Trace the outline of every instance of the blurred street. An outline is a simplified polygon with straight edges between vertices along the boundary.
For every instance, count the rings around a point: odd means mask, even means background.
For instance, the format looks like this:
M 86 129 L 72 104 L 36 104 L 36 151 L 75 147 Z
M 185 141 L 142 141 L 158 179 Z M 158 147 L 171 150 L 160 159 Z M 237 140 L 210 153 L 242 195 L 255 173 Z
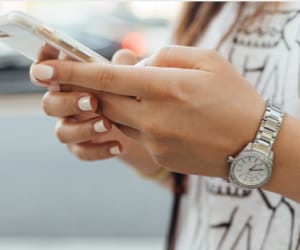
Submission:
M 56 120 L 47 116 L 42 112 L 41 99 L 46 89 L 31 84 L 29 77 L 29 67 L 32 62 L 0 42 L 0 202 L 0 249 L 11 250 L 121 250 L 162 250 L 167 230 L 171 201 L 171 194 L 155 184 L 143 180 L 116 159 L 96 162 L 80 162 L 56 139 L 54 131 Z M 49 26 L 67 34 L 108 59 L 119 49 L 124 48 L 132 50 L 138 57 L 142 58 L 149 55 L 164 45 L 169 44 L 176 14 L 180 6 L 179 2 L 139 1 L 0 1 L 0 15 L 9 11 L 21 11 L 34 16 Z

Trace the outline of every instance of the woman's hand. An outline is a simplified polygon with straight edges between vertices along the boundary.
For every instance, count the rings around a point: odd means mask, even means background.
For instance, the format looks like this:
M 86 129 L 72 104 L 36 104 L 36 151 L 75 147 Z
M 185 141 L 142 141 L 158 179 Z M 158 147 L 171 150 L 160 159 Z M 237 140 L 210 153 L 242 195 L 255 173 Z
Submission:
M 236 154 L 249 142 L 254 138 L 265 108 L 264 102 L 253 87 L 223 58 L 215 52 L 188 47 L 168 47 L 163 49 L 150 58 L 147 67 L 122 66 L 118 65 L 70 62 L 53 60 L 44 62 L 32 68 L 32 73 L 38 80 L 48 84 L 62 83 L 66 85 L 75 85 L 93 90 L 101 100 L 100 109 L 104 116 L 117 123 L 119 128 L 127 135 L 146 147 L 148 151 L 158 164 L 177 172 L 223 177 L 227 177 L 227 156 Z
M 60 88 L 69 90 L 67 91 L 53 91 L 53 87 L 58 85 L 47 86 L 52 87 L 52 91 L 47 92 L 43 98 L 43 109 L 48 115 L 60 118 L 57 123 L 56 130 L 57 136 L 61 142 L 66 144 L 70 151 L 79 158 L 83 160 L 101 160 L 117 156 L 124 162 L 135 168 L 139 172 L 143 175 L 148 176 L 154 176 L 161 171 L 161 167 L 156 164 L 144 147 L 143 147 L 127 136 L 122 133 L 118 128 L 102 115 L 96 114 L 98 110 L 98 102 L 97 97 L 92 94 L 87 92 L 87 89 L 81 88 L 74 86 L 61 86 Z M 117 64 L 132 65 L 136 63 L 137 59 L 133 53 L 127 50 L 120 50 L 113 55 L 112 63 Z M 55 60 L 59 52 L 50 47 L 45 47 L 40 55 L 40 60 L 44 60 L 52 56 Z M 159 182 L 171 189 L 172 185 L 172 179 L 166 176 L 159 178 Z M 42 84 L 31 76 L 32 80 L 35 84 Z
M 57 91 L 58 85 L 48 85 L 51 89 L 44 95 L 42 103 L 45 113 L 51 116 L 58 117 L 59 119 L 56 125 L 56 134 L 58 138 L 62 143 L 66 144 L 70 151 L 82 160 L 100 160 L 110 158 L 116 156 L 122 156 L 129 152 L 129 147 L 135 142 L 125 135 L 103 115 L 97 114 L 98 104 L 97 97 L 89 92 L 85 89 L 74 86 L 59 86 L 63 91 Z M 126 50 L 119 50 L 113 57 L 112 62 L 116 64 L 135 64 L 137 60 L 133 53 Z M 59 52 L 51 46 L 45 46 L 40 52 L 39 61 L 49 59 L 57 59 Z M 33 83 L 45 86 L 44 84 L 38 81 L 31 75 Z

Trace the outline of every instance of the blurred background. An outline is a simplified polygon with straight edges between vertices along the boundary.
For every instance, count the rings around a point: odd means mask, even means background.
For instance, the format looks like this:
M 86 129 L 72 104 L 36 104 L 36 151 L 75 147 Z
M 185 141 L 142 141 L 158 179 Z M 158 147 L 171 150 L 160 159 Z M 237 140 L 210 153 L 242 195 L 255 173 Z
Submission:
M 0 220 L 0 249 L 101 249 L 110 250 L 114 249 L 147 250 L 163 249 L 171 202 L 171 195 L 165 190 L 152 183 L 140 179 L 128 168 L 116 160 L 109 160 L 90 163 L 79 161 L 69 153 L 65 146 L 59 143 L 54 134 L 55 119 L 45 116 L 41 109 L 40 101 L 45 89 L 32 85 L 29 80 L 28 69 L 31 62 L 0 42 Z M 69 35 L 109 59 L 115 51 L 121 48 L 131 49 L 137 56 L 143 58 L 169 42 L 173 25 L 180 6 L 179 2 L 165 1 L 85 1 L 0 1 L 0 14 L 13 10 L 23 11 L 36 17 L 48 25 Z

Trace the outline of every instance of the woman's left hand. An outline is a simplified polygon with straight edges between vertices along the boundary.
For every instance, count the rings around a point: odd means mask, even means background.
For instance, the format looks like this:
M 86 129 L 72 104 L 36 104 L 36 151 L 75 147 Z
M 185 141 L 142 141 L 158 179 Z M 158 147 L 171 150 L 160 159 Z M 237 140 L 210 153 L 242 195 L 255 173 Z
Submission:
M 146 67 L 122 66 L 103 63 L 84 63 L 54 60 L 42 62 L 44 66 L 36 65 L 31 69 L 32 74 L 40 81 L 50 84 L 56 83 L 76 85 L 90 89 L 97 94 L 101 103 L 101 112 L 107 117 L 116 123 L 123 132 L 145 146 L 157 163 L 176 172 L 221 177 L 226 177 L 228 172 L 227 161 L 228 156 L 238 153 L 248 143 L 253 140 L 256 133 L 265 108 L 264 101 L 250 84 L 222 57 L 215 52 L 189 47 L 172 46 L 164 48 L 150 58 Z

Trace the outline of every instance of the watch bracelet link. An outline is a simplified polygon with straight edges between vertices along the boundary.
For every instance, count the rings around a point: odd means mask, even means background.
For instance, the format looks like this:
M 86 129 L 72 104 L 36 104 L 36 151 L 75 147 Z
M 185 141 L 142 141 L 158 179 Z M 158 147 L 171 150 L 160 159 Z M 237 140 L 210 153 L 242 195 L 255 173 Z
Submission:
M 276 138 L 277 135 L 280 128 L 284 113 L 279 105 L 275 104 L 270 100 L 266 100 L 266 109 L 263 117 L 258 131 L 255 139 L 252 145 L 251 149 L 257 151 L 266 155 L 269 156 L 272 151 L 272 147 Z

